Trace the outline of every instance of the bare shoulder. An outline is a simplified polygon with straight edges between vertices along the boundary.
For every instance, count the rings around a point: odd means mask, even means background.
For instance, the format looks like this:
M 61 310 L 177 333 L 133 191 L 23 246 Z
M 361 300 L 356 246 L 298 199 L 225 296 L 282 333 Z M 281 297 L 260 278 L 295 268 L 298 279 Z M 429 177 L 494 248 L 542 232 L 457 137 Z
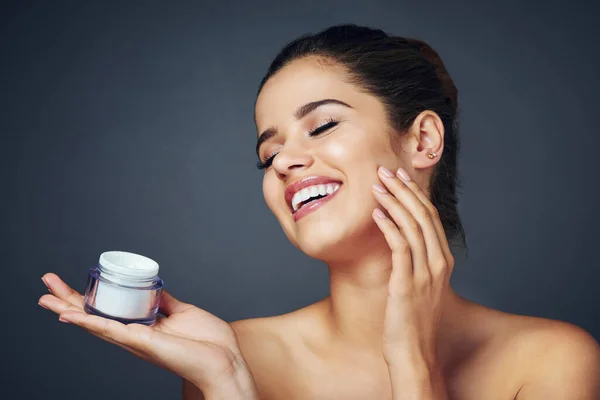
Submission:
M 569 399 L 596 400 L 600 399 L 600 345 L 589 332 L 573 324 L 557 320 L 506 313 L 481 307 L 482 322 L 487 319 L 490 335 L 490 347 L 496 350 L 499 360 L 501 351 L 502 357 L 511 368 L 510 372 L 519 382 L 519 392 L 516 399 Z
M 471 303 L 465 316 L 471 322 L 457 324 L 456 342 L 450 347 L 452 362 L 450 366 L 457 398 L 480 398 L 481 393 L 507 393 L 507 398 L 520 400 L 559 399 L 600 400 L 600 345 L 587 331 L 573 324 L 555 320 L 507 313 Z M 240 346 L 257 384 L 262 399 L 294 398 L 294 393 L 285 393 L 293 386 L 280 384 L 293 381 L 295 376 L 301 373 L 302 365 L 306 360 L 299 349 L 307 348 L 306 339 L 320 330 L 313 312 L 318 304 L 284 315 L 235 321 L 230 324 L 237 335 Z
M 273 317 L 256 318 L 234 321 L 229 324 L 236 334 L 239 346 L 251 372 L 255 380 L 261 399 L 277 398 L 278 393 L 272 393 L 272 380 L 277 380 L 284 369 L 278 367 L 284 359 L 286 352 L 286 348 L 280 334 L 283 318 L 275 316 Z M 190 382 L 183 380 L 183 400 L 205 400 L 203 394 Z
M 290 381 L 290 370 L 293 374 L 294 364 L 293 351 L 298 334 L 293 328 L 298 314 L 294 311 L 293 313 L 275 316 L 248 319 L 235 321 L 230 323 L 235 332 L 243 355 L 255 380 L 261 399 L 288 398 L 293 398 L 293 394 L 286 392 L 289 387 L 280 383 Z
M 573 324 L 565 322 L 540 318 L 521 317 L 522 330 L 516 335 L 517 344 L 525 357 L 523 361 L 523 385 L 517 399 L 530 399 L 545 398 L 593 400 L 600 400 L 600 345 L 587 331 Z
M 254 318 L 235 321 L 229 324 L 235 332 L 242 351 L 245 357 L 250 357 L 254 361 L 265 358 L 272 358 L 285 352 L 284 342 L 280 333 L 283 324 L 283 320 L 282 316 Z M 263 357 L 260 355 L 269 355 L 269 357 Z
M 318 302 L 286 314 L 273 316 L 247 319 L 231 322 L 230 325 L 234 330 L 237 336 L 241 346 L 246 347 L 249 352 L 248 354 L 253 355 L 259 348 L 261 351 L 268 350 L 274 355 L 289 355 L 290 348 L 297 344 L 301 338 L 300 333 L 314 326 L 314 319 L 311 312 L 322 303 Z

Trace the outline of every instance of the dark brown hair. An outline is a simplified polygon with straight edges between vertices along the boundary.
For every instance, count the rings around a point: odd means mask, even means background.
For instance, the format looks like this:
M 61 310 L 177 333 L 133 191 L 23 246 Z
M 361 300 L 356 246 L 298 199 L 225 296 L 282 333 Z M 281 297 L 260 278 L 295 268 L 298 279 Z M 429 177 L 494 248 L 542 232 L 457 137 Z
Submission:
M 466 236 L 457 207 L 457 189 L 459 185 L 457 166 L 459 147 L 457 108 L 457 90 L 440 57 L 427 43 L 418 39 L 387 35 L 384 31 L 350 24 L 333 26 L 315 34 L 304 35 L 287 44 L 275 57 L 259 87 L 259 94 L 266 81 L 291 61 L 304 57 L 317 56 L 345 67 L 348 72 L 350 82 L 379 98 L 385 106 L 391 128 L 400 134 L 407 131 L 421 111 L 430 110 L 438 114 L 444 125 L 444 149 L 431 177 L 431 201 L 438 211 L 446 234 L 452 246 L 459 244 L 467 251 Z

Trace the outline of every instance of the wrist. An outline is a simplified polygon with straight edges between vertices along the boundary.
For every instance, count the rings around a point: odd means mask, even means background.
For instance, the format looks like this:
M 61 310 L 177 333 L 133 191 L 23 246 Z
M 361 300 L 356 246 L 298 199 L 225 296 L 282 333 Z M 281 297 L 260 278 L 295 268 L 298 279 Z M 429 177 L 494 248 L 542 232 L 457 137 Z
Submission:
M 200 388 L 205 396 L 206 400 L 258 400 L 258 394 L 253 377 L 244 359 L 241 356 L 235 359 L 232 372 L 211 383 L 209 386 Z
M 388 372 L 392 386 L 393 398 L 399 398 L 400 394 L 409 398 L 444 400 L 448 399 L 444 376 L 441 369 L 437 366 L 427 362 L 423 359 L 418 360 L 412 359 L 409 361 L 405 360 L 392 363 L 388 363 Z

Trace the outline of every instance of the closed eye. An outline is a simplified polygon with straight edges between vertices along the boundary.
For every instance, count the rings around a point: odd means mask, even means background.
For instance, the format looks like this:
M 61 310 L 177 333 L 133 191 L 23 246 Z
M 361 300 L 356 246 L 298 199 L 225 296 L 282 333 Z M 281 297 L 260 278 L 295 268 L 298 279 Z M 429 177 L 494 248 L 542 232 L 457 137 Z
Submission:
M 332 118 L 328 118 L 324 124 L 314 129 L 309 131 L 308 134 L 309 136 L 313 137 L 325 132 L 330 129 L 339 124 L 339 121 Z
M 274 158 L 277 154 L 278 153 L 274 153 L 274 154 L 270 156 L 264 161 L 259 160 L 256 165 L 259 170 L 263 170 L 269 168 L 272 164 Z
M 308 131 L 308 135 L 311 137 L 317 136 L 338 125 L 340 121 L 332 118 L 328 118 L 324 124 L 314 129 Z M 259 160 L 257 163 L 257 169 L 262 170 L 269 168 L 272 164 L 273 160 L 278 153 L 274 153 L 263 161 Z

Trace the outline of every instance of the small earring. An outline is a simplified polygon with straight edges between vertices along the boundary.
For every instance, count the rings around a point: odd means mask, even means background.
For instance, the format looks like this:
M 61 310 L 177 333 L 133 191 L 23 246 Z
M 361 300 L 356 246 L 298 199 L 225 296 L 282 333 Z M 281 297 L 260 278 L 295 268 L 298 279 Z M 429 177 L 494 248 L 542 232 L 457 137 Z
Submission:
M 428 157 L 431 159 L 435 158 L 437 155 L 437 153 L 433 152 L 435 153 L 432 153 L 428 154 Z

